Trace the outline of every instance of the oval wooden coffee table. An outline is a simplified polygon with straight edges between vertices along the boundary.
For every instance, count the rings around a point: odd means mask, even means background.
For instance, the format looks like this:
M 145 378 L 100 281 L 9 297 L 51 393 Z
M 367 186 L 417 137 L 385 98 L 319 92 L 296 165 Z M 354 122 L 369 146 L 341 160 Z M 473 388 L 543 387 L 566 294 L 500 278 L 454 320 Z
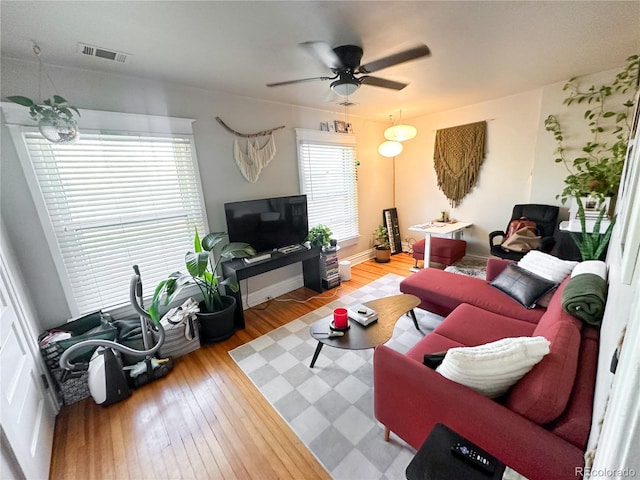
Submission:
M 391 337 L 397 320 L 405 313 L 409 313 L 417 329 L 420 331 L 413 309 L 421 303 L 418 297 L 408 294 L 399 294 L 362 303 L 378 313 L 378 320 L 366 327 L 350 319 L 350 328 L 340 337 L 329 337 L 330 329 L 330 324 L 333 319 L 332 315 L 314 322 L 310 327 L 310 334 L 318 343 L 309 367 L 313 368 L 323 345 L 344 349 L 357 350 L 373 348 L 388 341 Z

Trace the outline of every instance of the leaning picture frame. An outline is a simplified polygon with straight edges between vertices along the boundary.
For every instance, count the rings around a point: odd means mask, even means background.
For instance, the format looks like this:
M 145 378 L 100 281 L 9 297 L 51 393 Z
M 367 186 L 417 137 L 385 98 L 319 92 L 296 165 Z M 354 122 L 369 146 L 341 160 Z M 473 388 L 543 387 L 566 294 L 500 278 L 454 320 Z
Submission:
M 335 131 L 338 133 L 347 133 L 346 122 L 338 120 L 335 120 Z
M 327 122 L 321 122 L 320 125 L 320 130 L 323 131 L 329 131 L 329 123 Z

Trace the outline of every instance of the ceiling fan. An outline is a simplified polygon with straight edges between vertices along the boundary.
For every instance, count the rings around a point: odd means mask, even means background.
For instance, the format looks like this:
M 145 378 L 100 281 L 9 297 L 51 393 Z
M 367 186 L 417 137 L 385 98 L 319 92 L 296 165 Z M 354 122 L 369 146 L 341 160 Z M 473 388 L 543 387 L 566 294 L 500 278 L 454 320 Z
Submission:
M 325 42 L 316 41 L 314 42 L 306 42 L 299 44 L 310 54 L 318 59 L 331 70 L 334 76 L 322 76 L 267 84 L 266 87 L 273 87 L 320 80 L 331 80 L 330 88 L 337 94 L 344 97 L 349 96 L 359 88 L 362 84 L 398 90 L 405 88 L 407 84 L 368 75 L 367 74 L 402 63 L 422 57 L 430 55 L 430 50 L 426 45 L 422 44 L 413 48 L 361 65 L 360 62 L 363 55 L 363 49 L 355 45 L 345 45 L 332 48 Z

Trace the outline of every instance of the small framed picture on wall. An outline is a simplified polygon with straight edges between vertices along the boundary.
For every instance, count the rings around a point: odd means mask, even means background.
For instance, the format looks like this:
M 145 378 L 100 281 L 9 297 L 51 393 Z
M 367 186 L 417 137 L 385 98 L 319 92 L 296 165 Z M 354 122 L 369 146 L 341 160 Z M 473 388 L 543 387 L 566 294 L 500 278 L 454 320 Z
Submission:
M 335 127 L 335 123 L 333 122 L 328 122 L 329 133 L 330 132 L 335 133 L 336 131 Z
M 347 133 L 346 123 L 343 121 L 336 120 L 335 123 L 335 131 L 338 133 Z
M 329 123 L 327 122 L 321 122 L 320 125 L 320 130 L 323 131 L 329 131 Z

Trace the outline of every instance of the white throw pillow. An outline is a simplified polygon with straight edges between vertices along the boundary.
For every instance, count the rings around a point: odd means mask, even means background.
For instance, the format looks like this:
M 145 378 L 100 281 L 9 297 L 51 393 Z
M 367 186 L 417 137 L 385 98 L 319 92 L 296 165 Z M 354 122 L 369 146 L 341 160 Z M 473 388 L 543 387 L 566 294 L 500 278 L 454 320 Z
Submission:
M 449 349 L 441 365 L 435 370 L 446 378 L 466 386 L 478 392 L 491 398 L 499 397 L 505 393 L 538 363 L 549 353 L 550 342 L 542 336 L 531 337 L 506 338 L 493 342 L 473 347 L 456 347 Z
M 531 250 L 518 262 L 518 266 L 526 270 L 539 276 L 557 283 L 562 282 L 572 271 L 579 262 L 562 260 L 556 257 L 538 250 Z

